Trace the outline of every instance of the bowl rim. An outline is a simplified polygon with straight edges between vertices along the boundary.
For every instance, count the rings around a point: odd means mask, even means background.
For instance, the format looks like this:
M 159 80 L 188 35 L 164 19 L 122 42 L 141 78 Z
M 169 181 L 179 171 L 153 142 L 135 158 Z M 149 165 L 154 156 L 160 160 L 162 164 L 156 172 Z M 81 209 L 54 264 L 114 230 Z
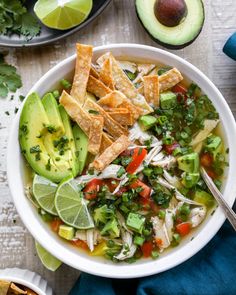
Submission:
M 41 226 L 35 217 L 28 201 L 20 201 L 18 197 L 18 190 L 15 184 L 17 180 L 16 171 L 16 163 L 20 156 L 14 154 L 17 144 L 19 147 L 18 138 L 18 127 L 20 114 L 24 104 L 23 102 L 13 122 L 9 138 L 7 156 L 7 173 L 10 190 L 17 210 L 24 224 L 32 235 L 42 246 L 56 257 L 68 265 L 76 269 L 96 275 L 111 278 L 136 278 L 156 274 L 167 270 L 176 266 L 190 258 L 203 248 L 213 237 L 218 231 L 225 220 L 225 216 L 220 208 L 217 208 L 214 215 L 208 223 L 207 228 L 211 225 L 212 227 L 210 232 L 206 230 L 206 226 L 204 226 L 192 242 L 178 248 L 179 250 L 158 260 L 154 260 L 139 264 L 138 263 L 125 265 L 121 264 L 107 264 L 92 260 L 89 256 L 85 258 L 78 253 L 74 254 L 70 249 L 55 241 L 49 233 Z M 197 75 L 214 94 L 218 101 L 219 107 L 222 107 L 225 113 L 223 117 L 224 125 L 230 129 L 230 134 L 226 132 L 228 143 L 232 146 L 236 144 L 236 124 L 230 108 L 220 92 L 207 76 L 189 62 L 174 54 L 155 47 L 138 44 L 123 43 L 119 44 L 112 44 L 100 46 L 94 48 L 94 53 L 102 52 L 106 50 L 129 49 L 145 50 L 157 54 L 157 59 L 163 56 L 173 62 L 178 62 L 190 70 L 193 74 Z M 76 53 L 60 62 L 39 79 L 31 89 L 28 94 L 40 88 L 40 84 L 47 80 L 52 75 L 75 59 Z M 231 176 L 236 174 L 236 166 L 230 164 L 227 183 L 226 187 L 228 194 L 231 198 L 227 198 L 229 206 L 232 206 L 236 195 L 236 184 Z M 229 163 L 236 163 L 236 155 L 230 152 L 229 157 Z M 28 215 L 24 214 L 28 209 Z

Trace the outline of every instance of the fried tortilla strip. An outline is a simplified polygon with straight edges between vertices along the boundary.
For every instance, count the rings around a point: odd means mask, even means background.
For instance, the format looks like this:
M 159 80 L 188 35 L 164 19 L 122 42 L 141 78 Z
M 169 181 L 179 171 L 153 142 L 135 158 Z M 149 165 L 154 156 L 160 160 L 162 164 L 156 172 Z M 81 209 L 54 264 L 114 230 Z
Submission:
M 91 115 L 91 122 L 89 135 L 88 150 L 89 150 L 91 154 L 96 155 L 98 154 L 100 149 L 102 138 L 104 122 L 104 118 L 101 116 L 97 116 L 93 115 L 92 117 Z
M 11 283 L 7 281 L 0 280 L 0 294 L 3 295 L 7 295 L 8 293 L 9 288 Z
M 138 119 L 139 117 L 142 113 L 143 112 L 142 109 L 137 107 L 130 102 L 130 100 L 128 100 L 124 94 L 118 91 L 114 91 L 109 94 L 101 98 L 98 102 L 98 104 L 104 107 L 115 108 L 125 108 L 132 113 L 133 119 L 133 121 Z
M 128 109 L 124 108 L 117 108 L 115 109 L 110 109 L 108 112 L 109 115 L 116 121 L 120 124 L 124 126 L 131 126 L 133 124 L 133 120 L 131 112 Z
M 181 81 L 183 80 L 183 78 L 180 72 L 175 68 L 173 68 L 159 77 L 160 91 L 161 92 L 162 92 L 171 88 L 177 84 Z
M 99 154 L 100 152 L 100 154 L 104 152 L 104 150 L 106 150 L 113 142 L 113 141 L 109 136 L 107 133 L 103 132 L 102 137 L 100 148 Z
M 143 77 L 144 93 L 146 101 L 156 107 L 160 106 L 159 105 L 159 78 L 157 75 L 154 75 L 150 76 L 145 76 Z
M 131 143 L 128 137 L 124 135 L 121 136 L 99 156 L 95 159 L 91 165 L 97 170 L 100 171 L 102 171 L 114 160 L 125 150 L 126 150 Z
M 137 89 L 138 93 L 142 95 L 144 95 L 144 85 L 143 84 L 138 88 Z
M 111 92 L 112 92 L 112 90 L 106 86 L 103 82 L 90 75 L 89 78 L 87 86 L 87 91 L 92 93 L 93 94 L 97 97 L 100 98 L 104 96 L 105 96 Z
M 100 80 L 108 87 L 112 90 L 116 89 L 115 88 L 112 73 L 112 66 L 111 59 L 109 58 L 107 59 L 106 59 L 102 65 L 100 73 Z
M 90 75 L 98 79 L 99 79 L 99 74 L 93 66 L 91 66 L 90 71 Z
M 83 109 L 76 100 L 65 91 L 63 91 L 59 100 L 60 104 L 63 105 L 66 111 L 71 118 L 71 119 L 77 123 L 87 136 L 89 136 L 91 121 L 91 119 L 88 113 L 85 111 Z
M 128 131 L 118 123 L 114 120 L 113 120 L 111 116 L 104 111 L 103 108 L 93 101 L 89 99 L 87 99 L 83 107 L 84 110 L 89 112 L 90 111 L 95 111 L 104 118 L 104 128 L 110 135 L 116 139 L 122 135 L 124 134 L 128 135 Z
M 18 295 L 23 294 L 27 294 L 27 291 L 23 290 L 13 283 L 11 283 L 8 293 L 12 295 L 14 294 Z
M 141 114 L 147 114 L 154 111 L 153 110 L 150 106 L 149 106 L 144 97 L 140 95 L 134 85 L 129 79 L 119 64 L 116 60 L 112 55 L 111 53 L 106 53 L 97 60 L 98 65 L 102 65 L 106 59 L 110 58 L 112 63 L 112 71 L 113 79 L 115 86 L 115 88 L 121 92 L 137 107 L 139 107 L 142 112 Z
M 79 44 L 77 42 L 76 46 L 77 50 L 77 56 L 75 69 L 75 73 L 71 91 L 71 94 L 81 106 L 84 102 L 86 98 L 86 90 L 90 72 L 92 59 L 93 49 L 93 47 L 91 46 Z
M 138 71 L 139 73 L 133 82 L 134 83 L 138 83 L 142 81 L 142 77 L 143 77 L 149 74 L 155 67 L 155 65 L 153 64 L 138 64 Z

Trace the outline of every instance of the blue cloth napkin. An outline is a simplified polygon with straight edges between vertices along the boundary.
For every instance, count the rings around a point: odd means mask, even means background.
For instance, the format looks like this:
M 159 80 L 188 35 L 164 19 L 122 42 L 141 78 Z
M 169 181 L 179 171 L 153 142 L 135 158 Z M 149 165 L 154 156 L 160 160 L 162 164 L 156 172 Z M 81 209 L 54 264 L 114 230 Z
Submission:
M 195 295 L 236 295 L 236 234 L 228 222 L 226 222 L 214 238 L 200 252 L 190 259 L 182 264 L 170 270 L 163 273 L 139 279 L 126 280 L 110 279 L 94 276 L 84 273 L 82 273 L 69 295 L 134 295 L 182 295 L 186 294 Z
M 236 31 L 227 41 L 224 46 L 223 51 L 224 53 L 233 59 L 236 60 Z

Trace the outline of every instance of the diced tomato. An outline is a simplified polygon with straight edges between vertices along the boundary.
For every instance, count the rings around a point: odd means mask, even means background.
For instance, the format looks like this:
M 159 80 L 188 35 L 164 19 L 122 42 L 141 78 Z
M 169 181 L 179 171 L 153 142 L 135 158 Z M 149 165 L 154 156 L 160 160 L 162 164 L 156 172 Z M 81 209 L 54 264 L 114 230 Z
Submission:
M 144 183 L 138 179 L 136 180 L 132 183 L 130 184 L 130 188 L 134 189 L 141 188 L 142 188 L 142 191 L 138 192 L 140 193 L 138 194 L 144 198 L 149 198 L 151 193 L 151 188 Z
M 184 99 L 187 99 L 187 88 L 180 84 L 176 84 L 178 85 L 175 85 L 172 89 L 173 92 L 177 94 L 177 97 L 178 101 L 181 101 L 182 97 L 184 97 Z
M 99 191 L 101 186 L 103 185 L 103 181 L 100 179 L 94 179 L 87 183 L 87 184 L 83 190 L 85 197 L 88 200 L 92 200 L 96 198 L 97 196 L 98 191 Z
M 212 166 L 213 162 L 213 158 L 211 154 L 209 153 L 203 153 L 200 157 L 200 162 L 202 166 L 207 167 L 207 168 Z
M 132 156 L 132 160 L 127 167 L 126 170 L 128 173 L 133 174 L 141 164 L 145 158 L 147 154 L 147 150 L 143 148 L 135 148 Z
M 147 241 L 146 243 L 145 241 L 141 247 L 142 252 L 144 257 L 147 258 L 151 256 L 151 253 L 153 249 L 153 243 L 151 241 Z
M 64 224 L 63 223 L 62 220 L 61 220 L 57 218 L 55 219 L 52 221 L 51 220 L 50 226 L 53 231 L 57 233 L 58 233 L 60 225 Z
M 77 241 L 71 241 L 71 244 L 79 248 L 81 248 L 85 250 L 88 250 L 88 246 L 84 241 L 80 240 L 75 240 Z
M 176 230 L 181 236 L 185 236 L 185 235 L 189 234 L 189 233 L 191 229 L 191 224 L 189 222 L 186 222 L 179 224 L 176 226 Z
M 206 169 L 206 171 L 209 177 L 213 179 L 216 179 L 217 177 L 216 173 L 212 170 L 210 169 Z
M 175 143 L 168 145 L 164 145 L 163 148 L 167 154 L 171 155 L 176 148 L 180 147 L 180 146 L 177 142 L 173 142 Z
M 111 179 L 105 179 L 103 180 L 103 184 L 107 186 L 110 192 L 113 192 L 115 190 L 119 183 L 120 182 L 115 179 L 109 178 Z
M 163 240 L 159 238 L 156 238 L 155 240 L 158 247 L 162 247 L 163 245 Z

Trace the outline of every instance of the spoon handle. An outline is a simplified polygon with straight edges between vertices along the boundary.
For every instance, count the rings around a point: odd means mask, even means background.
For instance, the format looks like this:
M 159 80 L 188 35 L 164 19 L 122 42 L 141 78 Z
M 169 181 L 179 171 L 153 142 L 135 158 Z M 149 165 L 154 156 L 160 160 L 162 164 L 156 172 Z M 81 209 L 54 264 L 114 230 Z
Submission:
M 223 210 L 225 214 L 225 215 L 233 227 L 236 232 L 236 215 L 232 208 L 230 207 L 229 206 L 224 199 L 223 195 L 220 192 L 212 180 L 208 175 L 204 168 L 201 167 L 201 174 L 203 178 L 209 189 L 215 198 L 216 200 Z

